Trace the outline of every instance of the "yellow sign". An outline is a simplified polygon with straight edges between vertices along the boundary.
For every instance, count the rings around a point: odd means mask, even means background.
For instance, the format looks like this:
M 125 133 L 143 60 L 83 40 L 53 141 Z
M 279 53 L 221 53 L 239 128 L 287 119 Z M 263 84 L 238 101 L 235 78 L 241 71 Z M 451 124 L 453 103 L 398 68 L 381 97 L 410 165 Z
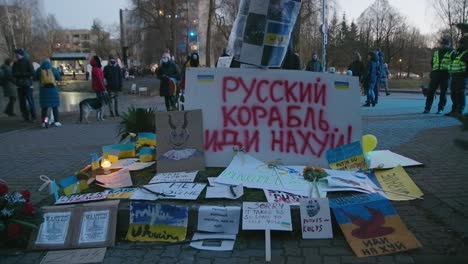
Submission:
M 266 36 L 265 40 L 265 44 L 275 46 L 287 46 L 289 41 L 288 35 L 281 35 L 269 33 L 267 33 Z
M 334 170 L 338 170 L 355 171 L 361 169 L 366 169 L 367 167 L 364 156 L 363 155 L 359 155 L 344 160 L 329 164 L 329 167 Z
M 163 225 L 137 224 L 130 224 L 129 229 L 127 235 L 127 240 L 132 241 L 160 242 L 179 242 L 185 240 L 187 228 L 186 227 Z
M 382 187 L 389 199 L 395 201 L 402 201 L 413 200 L 422 197 L 423 193 L 418 187 L 412 180 L 403 168 L 400 166 L 390 170 L 379 170 L 375 172 L 375 176 Z

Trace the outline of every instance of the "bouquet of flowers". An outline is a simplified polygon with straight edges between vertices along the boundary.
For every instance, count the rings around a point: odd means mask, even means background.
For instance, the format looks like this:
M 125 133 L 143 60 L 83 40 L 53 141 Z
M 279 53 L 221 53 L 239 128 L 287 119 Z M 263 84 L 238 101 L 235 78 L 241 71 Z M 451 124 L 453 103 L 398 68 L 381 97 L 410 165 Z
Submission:
M 0 242 L 15 246 L 26 245 L 28 241 L 31 229 L 37 227 L 34 220 L 37 220 L 36 214 L 36 210 L 30 201 L 31 197 L 31 193 L 27 190 L 19 192 L 16 191 L 10 192 L 8 185 L 4 183 L 0 183 Z
M 318 188 L 317 181 L 328 176 L 328 174 L 323 168 L 311 166 L 306 166 L 303 171 L 303 175 L 304 179 L 310 182 L 312 182 L 317 191 L 317 194 L 320 195 Z

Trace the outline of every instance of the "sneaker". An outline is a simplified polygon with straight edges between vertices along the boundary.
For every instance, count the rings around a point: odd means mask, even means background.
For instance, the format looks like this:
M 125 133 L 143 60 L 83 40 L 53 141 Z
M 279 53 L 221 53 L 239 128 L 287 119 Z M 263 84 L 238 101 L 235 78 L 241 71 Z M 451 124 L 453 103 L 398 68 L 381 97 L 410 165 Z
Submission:
M 60 127 L 63 125 L 59 122 L 55 122 L 52 124 L 56 127 Z
M 365 103 L 367 104 L 362 105 L 362 107 L 370 107 L 370 104 L 369 104 Z

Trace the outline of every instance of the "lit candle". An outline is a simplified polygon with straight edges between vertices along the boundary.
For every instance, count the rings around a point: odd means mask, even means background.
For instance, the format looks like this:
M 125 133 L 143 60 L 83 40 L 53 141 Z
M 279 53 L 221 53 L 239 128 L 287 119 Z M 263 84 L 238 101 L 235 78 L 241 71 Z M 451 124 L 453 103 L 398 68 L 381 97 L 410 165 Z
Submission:
M 109 174 L 110 172 L 109 167 L 110 169 L 111 163 L 108 159 L 103 158 L 101 161 L 101 166 L 104 170 L 105 175 L 106 174 Z

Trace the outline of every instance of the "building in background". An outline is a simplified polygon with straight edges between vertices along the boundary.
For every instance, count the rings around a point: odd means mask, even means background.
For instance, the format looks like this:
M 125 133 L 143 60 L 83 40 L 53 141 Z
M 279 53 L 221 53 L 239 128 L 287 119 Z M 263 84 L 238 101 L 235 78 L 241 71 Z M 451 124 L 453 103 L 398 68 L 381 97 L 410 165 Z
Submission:
M 56 51 L 63 52 L 84 53 L 88 53 L 92 52 L 92 47 L 96 46 L 98 41 L 98 35 L 87 29 L 67 29 L 63 30 L 60 30 L 55 33 L 61 33 L 62 37 L 63 43 L 56 43 L 55 45 Z

